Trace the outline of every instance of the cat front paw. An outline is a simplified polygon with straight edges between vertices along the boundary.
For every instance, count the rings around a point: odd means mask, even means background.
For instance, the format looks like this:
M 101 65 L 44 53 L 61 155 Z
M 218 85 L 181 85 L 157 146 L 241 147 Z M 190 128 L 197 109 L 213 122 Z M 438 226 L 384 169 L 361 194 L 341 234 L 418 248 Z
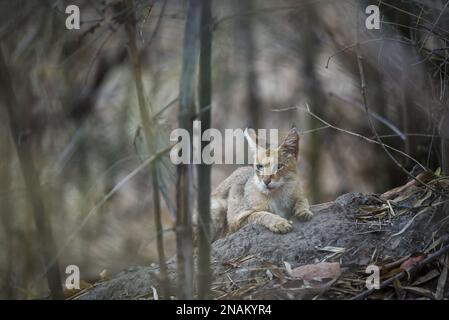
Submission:
M 272 219 L 268 224 L 267 222 L 266 227 L 270 230 L 275 233 L 280 233 L 282 234 L 290 232 L 292 230 L 292 226 L 290 222 L 283 218 L 279 217 L 280 218 Z
M 311 209 L 306 208 L 302 208 L 295 211 L 295 217 L 302 221 L 307 221 L 311 219 L 315 215 L 309 210 Z

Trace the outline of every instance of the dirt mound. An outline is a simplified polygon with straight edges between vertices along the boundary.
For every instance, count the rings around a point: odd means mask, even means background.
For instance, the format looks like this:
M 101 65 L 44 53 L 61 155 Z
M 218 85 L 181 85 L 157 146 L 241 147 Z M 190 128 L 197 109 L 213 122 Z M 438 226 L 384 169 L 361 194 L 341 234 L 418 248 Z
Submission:
M 225 299 L 322 298 L 351 298 L 365 290 L 366 267 L 371 264 L 380 267 L 380 281 L 393 277 L 403 271 L 406 265 L 421 261 L 445 245 L 448 231 L 448 206 L 444 194 L 448 194 L 449 179 L 435 178 L 428 183 L 428 187 L 420 186 L 415 182 L 379 195 L 367 195 L 359 193 L 348 193 L 331 202 L 312 206 L 315 217 L 307 222 L 295 222 L 292 232 L 283 235 L 275 234 L 260 225 L 248 225 L 235 233 L 212 244 L 212 267 L 214 271 L 211 298 Z M 158 291 L 158 267 L 154 265 L 129 268 L 120 273 L 111 280 L 97 284 L 92 288 L 78 294 L 77 299 L 120 299 L 153 298 Z M 414 278 L 402 283 L 398 281 L 384 289 L 373 293 L 370 297 L 389 298 L 440 298 L 446 294 L 445 287 L 447 260 L 442 256 L 423 267 Z M 174 286 L 176 265 L 174 257 L 168 261 L 170 280 Z M 308 271 L 315 275 L 310 280 L 303 277 Z M 329 271 L 337 273 L 329 279 Z M 426 275 L 418 284 L 413 282 Z M 326 276 L 320 277 L 324 269 Z M 437 285 L 437 290 L 431 289 Z

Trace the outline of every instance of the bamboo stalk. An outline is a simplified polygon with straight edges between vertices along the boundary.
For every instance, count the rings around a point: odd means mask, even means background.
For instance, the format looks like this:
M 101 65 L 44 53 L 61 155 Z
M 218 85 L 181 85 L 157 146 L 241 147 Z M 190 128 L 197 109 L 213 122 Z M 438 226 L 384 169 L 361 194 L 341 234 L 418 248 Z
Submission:
M 46 214 L 40 182 L 38 173 L 35 167 L 29 139 L 22 137 L 23 127 L 20 113 L 21 109 L 17 101 L 12 85 L 12 81 L 3 54 L 0 49 L 0 95 L 8 116 L 9 126 L 14 145 L 18 156 L 20 166 L 25 183 L 27 196 L 34 215 L 34 222 L 37 228 L 39 247 L 43 260 L 46 262 L 52 261 L 46 271 L 45 269 L 50 294 L 53 299 L 63 299 L 62 285 L 58 261 L 57 259 L 52 259 L 56 251 L 56 245 L 54 240 L 49 217 Z
M 199 242 L 198 253 L 198 299 L 205 299 L 209 293 L 211 280 L 210 258 L 211 244 L 210 205 L 211 183 L 211 165 L 201 164 L 198 167 L 198 214 L 199 218 L 198 227 L 198 238 Z M 201 128 L 201 134 L 211 126 L 211 97 L 212 91 L 211 72 L 212 34 L 210 27 L 211 21 L 211 1 L 207 0 L 202 2 L 201 15 L 201 40 L 199 70 L 199 105 L 200 109 L 205 111 L 200 112 Z M 201 150 L 208 144 L 203 140 Z
M 178 164 L 177 169 L 176 198 L 177 207 L 176 222 L 177 271 L 178 279 L 177 288 L 178 298 L 193 299 L 193 278 L 194 274 L 193 251 L 192 212 L 193 174 L 192 170 L 193 168 L 192 164 Z M 190 0 L 188 8 L 184 33 L 184 40 L 182 58 L 182 71 L 181 69 L 179 108 L 178 119 L 179 127 L 185 129 L 192 137 L 193 131 L 193 121 L 195 114 L 194 96 L 195 78 L 198 63 L 199 49 L 200 18 L 201 0 Z M 192 150 L 190 150 L 190 158 L 191 160 Z
M 6 238 L 5 245 L 3 249 L 6 267 L 5 268 L 4 275 L 3 292 L 6 299 L 14 299 L 15 295 L 12 279 L 13 278 L 14 250 L 13 244 L 15 236 L 12 231 L 13 221 L 14 217 L 12 203 L 8 193 L 11 186 L 11 151 L 10 136 L 6 130 L 0 125 L 0 149 L 2 156 L 0 159 L 0 221 Z
M 152 154 L 156 151 L 157 145 L 153 142 L 157 140 L 157 128 L 148 111 L 144 93 L 144 88 L 142 79 L 141 62 L 136 40 L 136 21 L 134 13 L 134 0 L 127 0 L 127 5 L 132 13 L 129 16 L 126 25 L 129 43 L 129 53 L 132 63 L 134 79 L 137 93 L 138 102 L 145 142 L 148 150 Z M 170 294 L 169 290 L 170 286 L 167 274 L 167 267 L 166 263 L 162 227 L 161 210 L 159 188 L 159 179 L 157 169 L 157 161 L 150 163 L 150 172 L 152 179 L 152 191 L 154 214 L 155 231 L 157 236 L 156 241 L 160 271 L 159 279 L 161 284 L 162 293 L 165 298 L 169 298 Z

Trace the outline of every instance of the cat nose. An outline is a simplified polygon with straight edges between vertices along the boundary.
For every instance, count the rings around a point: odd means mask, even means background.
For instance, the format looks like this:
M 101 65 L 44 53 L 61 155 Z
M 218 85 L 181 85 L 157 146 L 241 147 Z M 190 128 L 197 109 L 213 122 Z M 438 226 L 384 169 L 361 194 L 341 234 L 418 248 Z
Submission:
M 264 184 L 267 186 L 269 185 L 271 181 L 271 177 L 269 178 L 267 178 L 263 179 Z

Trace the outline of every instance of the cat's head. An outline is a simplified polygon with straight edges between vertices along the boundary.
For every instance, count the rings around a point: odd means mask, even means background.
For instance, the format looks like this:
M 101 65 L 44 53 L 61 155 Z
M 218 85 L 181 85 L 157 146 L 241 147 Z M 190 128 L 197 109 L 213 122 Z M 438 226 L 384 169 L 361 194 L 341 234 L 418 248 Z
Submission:
M 300 137 L 296 128 L 293 127 L 278 147 L 267 146 L 266 142 L 261 138 L 258 137 L 253 129 L 246 129 L 245 134 L 248 144 L 254 155 L 255 182 L 259 190 L 264 193 L 269 193 L 276 190 L 288 181 L 297 178 L 297 165 L 298 149 Z

